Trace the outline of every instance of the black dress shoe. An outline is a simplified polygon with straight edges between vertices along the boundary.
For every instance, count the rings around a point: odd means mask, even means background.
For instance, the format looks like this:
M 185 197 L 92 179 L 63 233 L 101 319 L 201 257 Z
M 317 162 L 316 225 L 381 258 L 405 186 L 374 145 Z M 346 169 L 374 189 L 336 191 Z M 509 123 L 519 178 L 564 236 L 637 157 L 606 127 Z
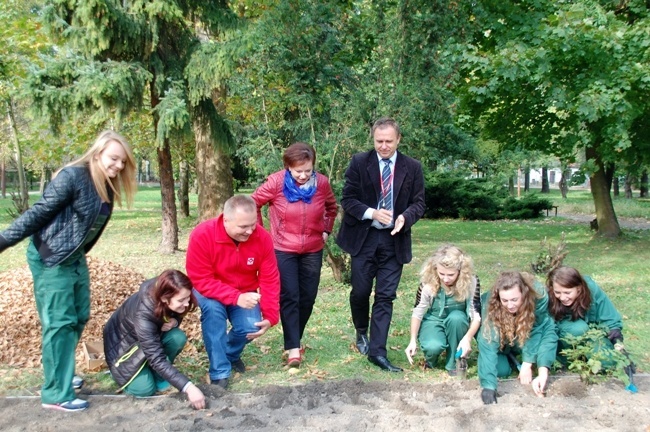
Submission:
M 402 372 L 403 370 L 402 368 L 392 365 L 386 357 L 382 356 L 368 356 L 368 360 L 372 363 L 378 366 L 383 370 L 393 372 Z
M 366 334 L 365 333 L 357 332 L 356 344 L 359 352 L 363 355 L 367 355 L 369 351 L 369 340 Z
M 241 374 L 245 373 L 246 369 L 245 363 L 240 359 L 237 360 L 231 363 L 231 365 L 232 369 Z
M 227 389 L 229 383 L 229 379 L 228 378 L 225 378 L 221 379 L 211 380 L 211 384 L 214 385 L 218 386 L 224 389 L 224 390 Z

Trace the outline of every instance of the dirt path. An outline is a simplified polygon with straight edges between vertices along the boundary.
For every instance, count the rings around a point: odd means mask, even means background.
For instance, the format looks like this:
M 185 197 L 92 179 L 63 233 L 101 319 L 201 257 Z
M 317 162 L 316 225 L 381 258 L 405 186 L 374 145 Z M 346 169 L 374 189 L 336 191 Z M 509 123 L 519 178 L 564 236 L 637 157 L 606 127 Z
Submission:
M 650 223 L 647 219 L 641 218 L 631 218 L 617 217 L 618 221 L 621 228 L 640 230 L 646 230 L 650 229 Z M 558 213 L 557 217 L 568 219 L 574 221 L 583 222 L 587 225 L 596 217 L 592 215 L 572 214 L 568 214 Z
M 0 399 L 0 431 L 108 431 L 112 432 L 131 431 L 146 432 L 227 430 L 250 431 L 421 431 L 425 429 L 440 431 L 522 431 L 550 430 L 575 431 L 650 431 L 650 394 L 646 390 L 650 384 L 650 377 L 643 375 L 635 380 L 641 392 L 634 394 L 624 391 L 622 383 L 614 381 L 596 386 L 585 386 L 575 376 L 552 377 L 547 398 L 536 398 L 529 387 L 521 386 L 515 379 L 500 382 L 498 404 L 486 406 L 480 401 L 480 391 L 477 380 L 461 381 L 454 380 L 433 384 L 411 384 L 407 382 L 377 382 L 365 383 L 360 381 L 316 382 L 294 387 L 269 386 L 244 394 L 225 392 L 218 388 L 211 389 L 209 408 L 199 412 L 191 410 L 181 394 L 144 399 L 87 395 L 92 405 L 87 411 L 80 413 L 62 413 L 41 409 L 38 399 Z

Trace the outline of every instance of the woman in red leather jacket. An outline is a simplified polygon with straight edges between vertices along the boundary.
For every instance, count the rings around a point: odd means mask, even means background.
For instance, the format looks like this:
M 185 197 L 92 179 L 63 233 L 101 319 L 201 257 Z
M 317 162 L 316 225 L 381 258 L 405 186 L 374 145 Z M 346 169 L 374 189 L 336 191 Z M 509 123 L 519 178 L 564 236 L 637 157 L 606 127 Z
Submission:
M 251 196 L 257 202 L 259 223 L 262 224 L 261 208 L 268 203 L 270 225 L 281 281 L 280 311 L 284 337 L 284 347 L 288 356 L 288 367 L 299 367 L 304 353 L 301 343 L 305 328 L 313 309 L 319 285 L 324 244 L 332 230 L 337 213 L 337 203 L 331 187 L 328 178 L 314 170 L 316 155 L 313 147 L 300 141 L 289 146 L 283 154 L 284 169 L 270 175 L 266 181 Z

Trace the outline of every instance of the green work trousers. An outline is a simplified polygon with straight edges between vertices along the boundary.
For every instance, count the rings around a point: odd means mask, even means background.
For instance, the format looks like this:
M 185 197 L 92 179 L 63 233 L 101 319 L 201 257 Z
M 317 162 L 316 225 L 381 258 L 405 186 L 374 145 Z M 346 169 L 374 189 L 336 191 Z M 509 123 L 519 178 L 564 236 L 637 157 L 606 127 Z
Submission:
M 511 364 L 509 363 L 507 355 L 500 351 L 497 355 L 497 377 L 501 378 L 508 377 L 512 374 L 513 370 Z
M 137 397 L 145 397 L 154 395 L 158 388 L 164 388 L 168 386 L 164 379 L 151 369 L 146 362 L 138 374 L 131 380 L 124 390 L 127 393 Z M 186 334 L 178 328 L 175 328 L 163 333 L 162 339 L 163 349 L 170 363 L 173 363 L 178 354 L 183 350 L 187 340 Z
M 426 360 L 434 368 L 442 351 L 446 351 L 446 359 L 445 370 L 456 370 L 455 357 L 455 353 L 458 348 L 459 342 L 465 335 L 470 327 L 465 309 L 465 302 L 456 304 L 459 309 L 448 311 L 444 311 L 441 317 L 439 313 L 439 309 L 432 307 L 422 320 L 418 337 L 423 352 Z
M 581 336 L 589 330 L 589 325 L 585 320 L 580 319 L 573 321 L 565 319 L 557 323 L 557 328 L 559 340 L 558 347 L 558 360 L 565 365 L 567 361 L 566 357 L 560 354 L 563 349 L 571 347 L 563 340 L 567 335 L 571 335 L 577 337 Z M 614 347 L 610 340 L 605 337 L 595 342 L 593 349 L 594 354 L 604 350 L 613 350 Z M 615 366 L 615 361 L 602 358 L 601 363 L 604 368 L 610 368 Z
M 41 395 L 42 403 L 49 404 L 65 402 L 75 399 L 75 392 L 72 386 L 72 381 L 75 371 L 75 350 L 90 315 L 90 279 L 85 256 L 80 254 L 53 267 L 45 267 L 34 245 L 30 242 L 27 252 L 27 260 L 33 276 L 35 300 L 42 329 L 42 359 L 44 379 Z

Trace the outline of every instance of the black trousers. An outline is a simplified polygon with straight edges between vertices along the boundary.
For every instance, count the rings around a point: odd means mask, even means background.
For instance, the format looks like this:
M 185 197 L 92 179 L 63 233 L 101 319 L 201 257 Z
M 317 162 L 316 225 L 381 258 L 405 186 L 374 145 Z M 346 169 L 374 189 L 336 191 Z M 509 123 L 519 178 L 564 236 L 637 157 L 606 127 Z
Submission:
M 280 311 L 284 340 L 284 350 L 300 348 L 305 328 L 312 312 L 317 295 L 320 279 L 323 251 L 303 254 L 284 252 L 275 250 L 281 280 Z
M 390 235 L 391 229 L 379 230 L 371 227 L 359 254 L 351 258 L 351 277 L 352 289 L 350 295 L 350 304 L 353 323 L 358 332 L 367 332 L 370 323 L 370 331 L 369 338 L 370 342 L 369 351 L 369 356 L 386 356 L 387 352 L 386 347 L 390 323 L 392 318 L 393 304 L 401 277 L 403 266 L 397 262 L 395 250 L 394 237 Z M 370 314 L 370 297 L 372 293 L 373 283 L 375 281 L 375 294 L 372 309 L 372 314 Z

